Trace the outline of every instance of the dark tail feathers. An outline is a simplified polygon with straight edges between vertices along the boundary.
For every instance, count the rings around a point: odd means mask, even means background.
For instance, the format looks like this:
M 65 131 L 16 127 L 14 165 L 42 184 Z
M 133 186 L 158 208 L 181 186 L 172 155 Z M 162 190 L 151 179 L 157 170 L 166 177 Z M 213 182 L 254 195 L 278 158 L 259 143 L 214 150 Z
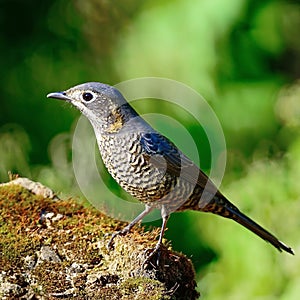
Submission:
M 289 247 L 280 241 L 273 235 L 267 231 L 258 224 L 241 212 L 236 208 L 236 209 L 232 207 L 226 207 L 227 210 L 233 215 L 229 217 L 231 218 L 256 234 L 266 241 L 270 243 L 275 247 L 281 252 L 283 250 L 289 253 L 294 255 L 294 253 L 293 249 Z
M 220 215 L 224 217 L 232 219 L 245 227 L 266 241 L 270 243 L 275 247 L 281 252 L 284 250 L 289 253 L 294 255 L 293 249 L 289 247 L 280 241 L 274 236 L 244 214 L 238 210 L 239 209 L 225 199 L 220 199 L 219 197 L 213 199 L 215 200 L 211 202 L 202 210 L 209 212 Z

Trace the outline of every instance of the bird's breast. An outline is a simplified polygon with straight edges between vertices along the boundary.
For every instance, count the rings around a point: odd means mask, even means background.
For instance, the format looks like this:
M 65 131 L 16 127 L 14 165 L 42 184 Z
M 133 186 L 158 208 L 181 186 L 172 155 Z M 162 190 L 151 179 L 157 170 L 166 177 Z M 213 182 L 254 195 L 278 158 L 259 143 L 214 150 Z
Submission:
M 144 151 L 140 141 L 140 135 L 133 133 L 121 136 L 115 135 L 103 135 L 97 140 L 102 159 L 108 171 L 117 182 L 123 188 L 133 196 L 142 201 L 149 202 L 158 200 L 168 193 L 176 183 L 176 178 L 167 173 L 165 168 L 158 168 L 151 163 L 151 157 Z

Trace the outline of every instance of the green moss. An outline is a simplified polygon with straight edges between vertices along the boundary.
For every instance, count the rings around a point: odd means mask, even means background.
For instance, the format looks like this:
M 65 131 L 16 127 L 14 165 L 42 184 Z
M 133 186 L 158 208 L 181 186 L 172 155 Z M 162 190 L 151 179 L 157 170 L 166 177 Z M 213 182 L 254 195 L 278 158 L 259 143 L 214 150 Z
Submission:
M 47 296 L 53 299 L 65 297 L 84 299 L 134 299 L 156 299 L 180 299 L 183 294 L 185 299 L 196 299 L 198 294 L 195 290 L 194 271 L 190 261 L 182 255 L 171 251 L 171 249 L 163 248 L 161 252 L 160 266 L 155 266 L 142 267 L 146 257 L 146 249 L 153 248 L 155 244 L 159 229 L 144 233 L 143 228 L 137 226 L 131 233 L 123 237 L 116 237 L 114 241 L 114 250 L 108 250 L 106 246 L 110 237 L 106 235 L 124 227 L 123 223 L 111 219 L 95 209 L 78 203 L 74 199 L 56 200 L 33 194 L 20 186 L 12 184 L 0 187 L 0 250 L 2 254 L 0 260 L 0 270 L 7 276 L 1 279 L 0 285 L 6 283 L 19 285 L 23 294 L 29 291 L 34 291 L 35 295 Z M 172 287 L 178 283 L 179 287 L 173 292 Z M 19 296 L 15 290 L 13 296 Z
M 157 300 L 162 299 L 166 300 L 171 299 L 170 296 L 166 295 L 164 289 L 164 285 L 156 280 L 151 279 L 147 278 L 138 277 L 134 278 L 129 278 L 122 282 L 120 286 L 120 290 L 122 291 L 122 297 L 138 294 L 141 298 L 138 299 L 142 299 Z

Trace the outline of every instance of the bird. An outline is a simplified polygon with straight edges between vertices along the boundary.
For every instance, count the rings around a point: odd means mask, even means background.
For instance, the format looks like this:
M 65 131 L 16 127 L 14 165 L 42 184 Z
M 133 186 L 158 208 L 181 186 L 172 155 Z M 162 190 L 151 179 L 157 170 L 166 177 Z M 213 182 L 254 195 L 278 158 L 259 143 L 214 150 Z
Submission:
M 212 213 L 235 221 L 275 247 L 281 252 L 285 251 L 294 255 L 293 249 L 285 244 L 241 211 L 223 195 L 209 177 L 171 141 L 153 128 L 146 122 L 128 102 L 118 89 L 110 85 L 98 82 L 88 82 L 75 86 L 63 91 L 49 93 L 47 97 L 66 101 L 70 103 L 86 117 L 92 125 L 103 162 L 108 171 L 115 180 L 124 190 L 144 204 L 145 208 L 135 219 L 122 229 L 112 234 L 109 244 L 110 249 L 116 236 L 126 234 L 139 222 L 154 209 L 159 209 L 161 213 L 162 223 L 157 243 L 151 255 L 159 251 L 163 244 L 163 239 L 170 213 L 191 210 Z

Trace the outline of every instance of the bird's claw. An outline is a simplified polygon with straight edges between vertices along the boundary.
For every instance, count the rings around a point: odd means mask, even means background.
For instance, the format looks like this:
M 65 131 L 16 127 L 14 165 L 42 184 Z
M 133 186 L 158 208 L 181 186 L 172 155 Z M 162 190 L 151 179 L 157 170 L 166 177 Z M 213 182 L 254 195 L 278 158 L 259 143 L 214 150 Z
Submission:
M 124 235 L 125 234 L 121 232 L 123 231 L 117 231 L 111 234 L 107 234 L 107 235 L 111 235 L 111 237 L 107 245 L 107 249 L 110 250 L 114 249 L 113 248 L 113 241 L 116 236 L 120 235 Z
M 150 253 L 146 258 L 143 263 L 142 266 L 143 269 L 146 269 L 147 266 L 150 265 L 155 268 L 159 266 L 160 259 L 161 253 L 160 246 L 156 246 L 155 248 L 151 249 L 147 249 L 145 250 L 145 254 L 146 256 L 149 251 Z M 157 256 L 155 261 L 153 264 L 153 257 L 156 256 Z

